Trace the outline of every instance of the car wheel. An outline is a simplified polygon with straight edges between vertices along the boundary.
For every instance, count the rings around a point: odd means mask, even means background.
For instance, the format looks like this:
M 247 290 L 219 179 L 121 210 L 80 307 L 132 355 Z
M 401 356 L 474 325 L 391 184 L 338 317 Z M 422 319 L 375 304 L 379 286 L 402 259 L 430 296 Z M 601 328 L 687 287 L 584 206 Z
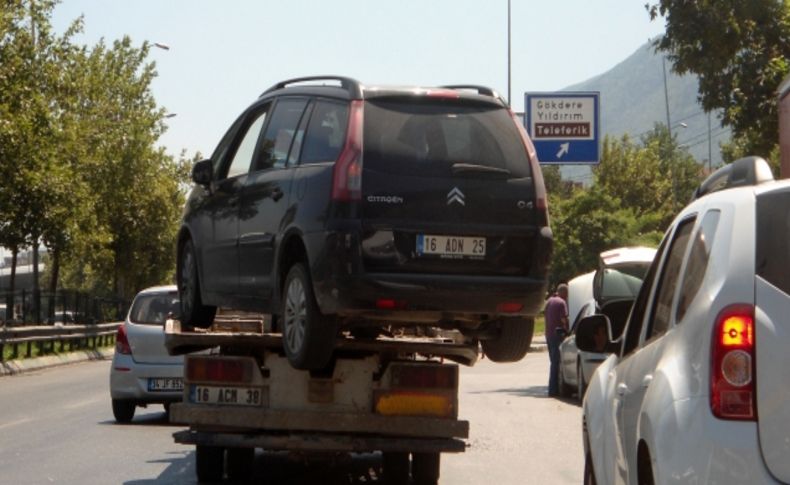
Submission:
M 583 399 L 586 392 L 587 384 L 584 376 L 582 367 L 581 362 L 577 362 L 577 394 L 579 402 L 583 402 Z
M 521 360 L 526 354 L 530 348 L 534 327 L 534 318 L 529 318 L 512 317 L 510 318 L 504 318 L 499 321 L 499 333 L 493 338 L 481 340 L 481 345 L 484 353 L 491 361 L 500 363 L 515 362 Z
M 246 483 L 251 482 L 254 469 L 254 464 L 255 448 L 228 448 L 226 451 L 226 468 L 228 481 L 232 483 Z
M 196 474 L 199 482 L 203 483 L 208 482 L 217 482 L 221 481 L 223 476 L 224 456 L 224 449 L 220 447 L 200 445 L 196 445 Z
M 437 485 L 440 475 L 440 453 L 437 452 L 433 453 L 412 453 L 412 459 L 411 470 L 414 485 Z
M 410 467 L 409 453 L 405 452 L 384 452 L 382 455 L 382 463 L 384 483 L 388 485 L 403 485 L 409 483 Z
M 135 413 L 136 405 L 135 401 L 112 399 L 112 409 L 116 422 L 124 424 L 130 423 L 133 419 Z
M 202 301 L 197 260 L 192 240 L 187 240 L 183 246 L 179 260 L 178 275 L 178 286 L 181 309 L 180 319 L 184 325 L 202 328 L 208 328 L 212 324 L 216 311 L 216 307 L 204 305 Z
M 297 369 L 310 370 L 321 369 L 329 363 L 333 352 L 337 329 L 335 319 L 322 314 L 315 301 L 310 278 L 307 270 L 303 264 L 297 262 L 289 271 L 285 281 L 282 303 L 282 321 L 283 343 L 286 355 L 292 366 Z

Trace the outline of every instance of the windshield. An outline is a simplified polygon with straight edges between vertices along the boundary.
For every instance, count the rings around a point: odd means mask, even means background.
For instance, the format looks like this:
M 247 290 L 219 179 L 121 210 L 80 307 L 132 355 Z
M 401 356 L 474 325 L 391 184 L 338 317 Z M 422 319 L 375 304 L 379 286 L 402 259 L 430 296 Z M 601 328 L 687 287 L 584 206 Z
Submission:
M 407 101 L 400 99 L 370 100 L 366 105 L 364 135 L 364 168 L 394 174 L 418 174 L 422 176 L 437 176 L 515 178 L 531 176 L 529 161 L 518 131 L 508 111 L 502 108 L 469 104 Z
M 649 262 L 619 264 L 613 267 L 604 268 L 599 296 L 600 302 L 627 298 L 634 299 L 638 293 L 650 264 Z
M 154 325 L 161 325 L 163 326 L 168 316 L 177 317 L 179 310 L 179 302 L 176 292 L 169 294 L 160 294 L 144 295 L 138 296 L 135 300 L 131 310 L 129 319 L 132 323 Z

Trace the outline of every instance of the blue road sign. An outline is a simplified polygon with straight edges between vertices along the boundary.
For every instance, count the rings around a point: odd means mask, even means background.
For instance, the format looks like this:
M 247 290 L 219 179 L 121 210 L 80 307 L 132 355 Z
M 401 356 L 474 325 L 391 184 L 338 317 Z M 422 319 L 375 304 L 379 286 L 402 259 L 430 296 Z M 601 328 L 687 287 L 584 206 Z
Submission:
M 540 164 L 599 164 L 600 143 L 599 102 L 600 92 L 556 92 L 554 93 L 525 93 L 525 115 L 524 125 L 535 146 Z

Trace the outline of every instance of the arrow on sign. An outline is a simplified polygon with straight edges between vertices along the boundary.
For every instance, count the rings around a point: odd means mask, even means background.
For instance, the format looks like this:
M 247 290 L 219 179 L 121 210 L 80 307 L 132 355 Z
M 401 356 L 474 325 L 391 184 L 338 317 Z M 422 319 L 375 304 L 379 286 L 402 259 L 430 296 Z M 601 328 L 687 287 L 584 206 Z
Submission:
M 558 159 L 569 152 L 569 146 L 570 144 L 571 143 L 567 142 L 560 145 L 560 150 L 557 152 L 556 157 Z

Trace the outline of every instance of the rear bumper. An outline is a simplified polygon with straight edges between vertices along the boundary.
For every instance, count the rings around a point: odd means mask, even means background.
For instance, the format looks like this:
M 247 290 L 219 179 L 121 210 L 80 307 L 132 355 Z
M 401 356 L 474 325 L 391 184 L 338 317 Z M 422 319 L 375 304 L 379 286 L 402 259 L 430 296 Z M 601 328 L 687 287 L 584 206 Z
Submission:
M 136 363 L 130 356 L 116 353 L 113 359 L 110 375 L 110 391 L 112 399 L 133 400 L 141 404 L 154 403 L 179 402 L 183 399 L 183 390 L 169 391 L 148 391 L 149 378 L 183 378 L 183 364 L 144 364 Z
M 323 313 L 344 315 L 370 311 L 381 311 L 383 315 L 394 313 L 423 312 L 438 312 L 454 314 L 465 314 L 499 316 L 498 306 L 503 303 L 518 303 L 523 306 L 519 311 L 502 315 L 535 316 L 543 305 L 546 288 L 546 281 L 517 277 L 492 277 L 447 275 L 397 274 L 367 273 L 334 278 L 315 285 L 316 298 Z M 383 310 L 376 307 L 379 299 L 394 300 L 396 309 Z

